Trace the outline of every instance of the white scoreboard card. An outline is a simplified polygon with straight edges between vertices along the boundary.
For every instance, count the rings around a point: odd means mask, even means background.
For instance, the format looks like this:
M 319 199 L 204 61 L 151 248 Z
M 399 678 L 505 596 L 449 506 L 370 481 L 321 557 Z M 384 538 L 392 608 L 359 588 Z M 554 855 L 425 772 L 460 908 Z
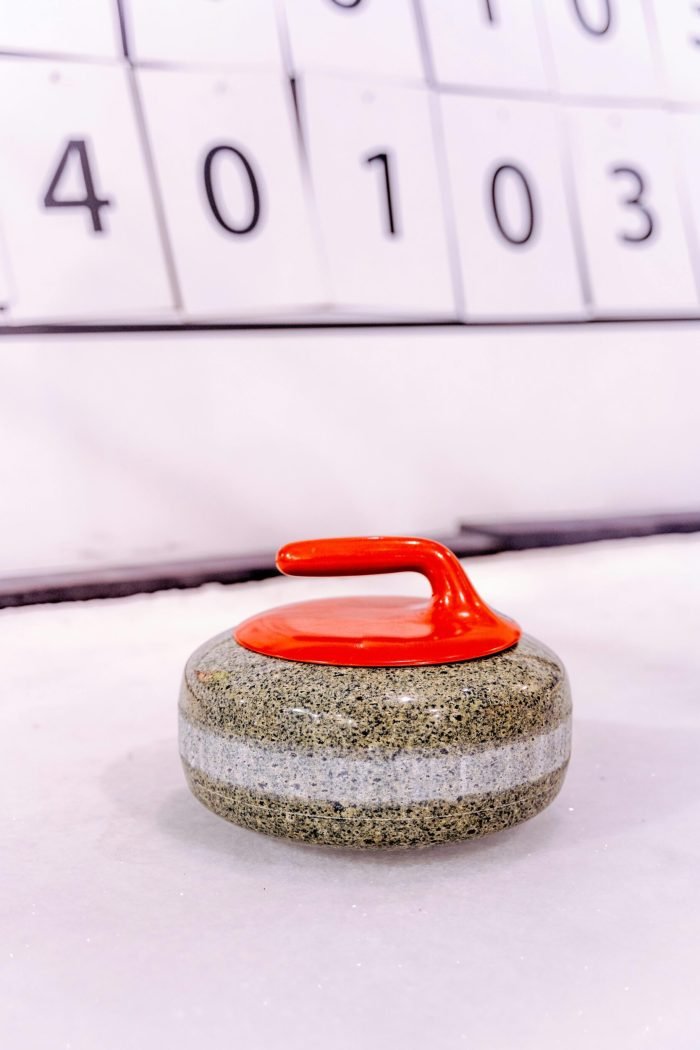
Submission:
M 413 0 L 283 0 L 293 66 L 298 73 L 308 70 L 373 74 L 383 78 L 424 80 L 424 69 Z
M 700 101 L 700 4 L 691 0 L 652 0 L 656 30 L 663 62 L 663 77 L 669 96 L 675 100 L 694 102 Z
M 435 78 L 440 85 L 501 89 L 507 91 L 545 91 L 548 86 L 534 4 L 534 0 L 429 0 L 423 8 Z
M 137 62 L 148 61 L 201 65 L 208 64 L 242 68 L 260 66 L 282 69 L 282 63 L 275 0 L 161 0 L 124 0 L 127 19 L 130 53 Z
M 185 312 L 191 318 L 272 313 L 321 303 L 326 297 L 320 274 L 316 236 L 302 174 L 290 84 L 276 73 L 227 73 L 157 70 L 141 70 L 138 75 Z
M 651 49 L 644 4 L 638 0 L 539 0 L 538 9 L 548 36 L 559 88 L 563 93 L 584 96 L 650 98 L 658 93 L 658 76 Z
M 690 221 L 686 226 L 690 226 L 689 235 L 696 273 L 700 273 L 700 195 L 697 190 L 700 185 L 700 111 L 676 113 L 672 118 L 674 127 L 677 155 L 681 160 L 680 168 L 682 175 L 682 204 Z
M 7 318 L 6 311 L 12 297 L 11 280 L 8 266 L 7 255 L 4 239 L 0 232 L 0 325 L 6 323 Z
M 0 152 L 0 227 L 4 230 L 16 291 L 12 318 L 117 319 L 164 311 L 173 304 L 149 181 L 135 121 L 127 71 L 117 66 L 17 59 L 0 61 L 0 98 L 22 100 L 22 106 L 4 106 L 0 112 L 0 136 L 13 147 Z
M 574 171 L 595 314 L 599 315 L 697 312 L 697 297 L 675 172 L 673 142 L 667 117 L 658 111 L 573 108 L 568 115 Z
M 113 0 L 0 0 L 0 51 L 12 51 L 61 56 L 77 56 L 114 59 L 122 55 L 122 48 L 117 5 Z
M 468 319 L 571 318 L 583 316 L 582 295 L 564 186 L 558 116 L 551 104 L 450 96 L 441 98 L 450 184 L 460 256 L 466 314 Z
M 436 157 L 428 92 L 423 89 L 310 75 L 301 82 L 300 101 L 315 199 L 321 225 L 324 254 L 331 276 L 333 303 L 343 308 L 365 309 L 381 313 L 432 316 L 454 316 L 455 307 L 441 184 Z

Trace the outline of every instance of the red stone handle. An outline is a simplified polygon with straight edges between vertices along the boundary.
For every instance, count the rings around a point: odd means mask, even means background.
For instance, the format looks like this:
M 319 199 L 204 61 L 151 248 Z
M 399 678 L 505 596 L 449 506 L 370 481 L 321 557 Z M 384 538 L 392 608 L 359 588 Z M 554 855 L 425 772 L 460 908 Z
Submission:
M 484 605 L 454 554 L 442 544 L 425 538 L 377 536 L 373 537 L 350 537 L 304 541 L 287 544 L 278 551 L 276 563 L 282 573 L 292 576 L 331 576 L 377 574 L 413 571 L 426 575 L 431 585 L 434 609 L 458 617 L 473 614 L 484 610 Z
M 312 540 L 289 544 L 279 550 L 276 563 L 283 573 L 293 576 L 359 575 L 415 571 L 427 576 L 433 590 L 429 601 L 416 598 L 380 595 L 363 597 L 323 598 L 286 605 L 253 616 L 235 628 L 234 637 L 239 644 L 261 654 L 282 659 L 339 666 L 400 667 L 459 662 L 496 654 L 516 644 L 521 634 L 519 626 L 484 603 L 474 589 L 453 552 L 435 541 L 418 538 L 376 536 Z

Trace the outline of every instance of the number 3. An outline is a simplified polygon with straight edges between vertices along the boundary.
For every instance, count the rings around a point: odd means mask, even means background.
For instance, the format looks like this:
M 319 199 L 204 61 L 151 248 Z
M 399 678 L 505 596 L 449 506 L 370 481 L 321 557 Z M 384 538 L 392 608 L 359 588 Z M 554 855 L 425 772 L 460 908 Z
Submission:
M 640 172 L 634 168 L 622 166 L 609 169 L 611 176 L 625 176 L 632 180 L 634 188 L 631 195 L 625 198 L 621 203 L 637 210 L 644 221 L 638 232 L 632 234 L 625 232 L 618 233 L 619 240 L 629 243 L 642 243 L 651 237 L 655 229 L 655 221 L 652 213 L 643 201 L 643 195 L 646 189 L 644 178 Z

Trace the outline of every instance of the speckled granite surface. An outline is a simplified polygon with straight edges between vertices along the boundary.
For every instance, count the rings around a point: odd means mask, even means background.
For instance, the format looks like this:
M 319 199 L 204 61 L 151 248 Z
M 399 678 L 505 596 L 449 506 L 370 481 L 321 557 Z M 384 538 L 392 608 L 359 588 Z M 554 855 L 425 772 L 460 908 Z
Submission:
M 422 845 L 467 838 L 508 827 L 534 815 L 551 801 L 561 786 L 569 756 L 571 701 L 566 673 L 556 655 L 528 635 L 510 650 L 481 660 L 416 668 L 354 668 L 296 663 L 263 656 L 240 647 L 228 631 L 201 646 L 188 661 L 180 699 L 180 751 L 190 787 L 201 802 L 228 820 L 274 834 L 325 844 L 366 848 Z
M 567 764 L 535 781 L 507 791 L 467 796 L 448 801 L 376 808 L 343 805 L 336 802 L 301 802 L 296 798 L 263 795 L 240 787 L 232 787 L 213 780 L 184 762 L 187 779 L 191 789 L 198 799 L 216 814 L 232 822 L 261 832 L 321 845 L 350 848 L 409 848 L 474 838 L 513 826 L 536 815 L 556 797 L 563 781 Z

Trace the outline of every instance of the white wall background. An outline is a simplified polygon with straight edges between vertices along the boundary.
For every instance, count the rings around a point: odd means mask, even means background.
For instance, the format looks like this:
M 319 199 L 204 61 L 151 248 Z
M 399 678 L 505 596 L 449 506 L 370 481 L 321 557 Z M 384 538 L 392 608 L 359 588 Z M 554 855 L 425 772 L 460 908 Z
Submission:
M 699 324 L 676 324 L 498 329 L 127 336 L 3 337 L 0 343 L 0 569 L 3 574 L 269 549 L 292 538 L 322 534 L 449 531 L 459 519 L 608 513 L 700 507 L 700 449 L 697 402 L 700 385 Z

